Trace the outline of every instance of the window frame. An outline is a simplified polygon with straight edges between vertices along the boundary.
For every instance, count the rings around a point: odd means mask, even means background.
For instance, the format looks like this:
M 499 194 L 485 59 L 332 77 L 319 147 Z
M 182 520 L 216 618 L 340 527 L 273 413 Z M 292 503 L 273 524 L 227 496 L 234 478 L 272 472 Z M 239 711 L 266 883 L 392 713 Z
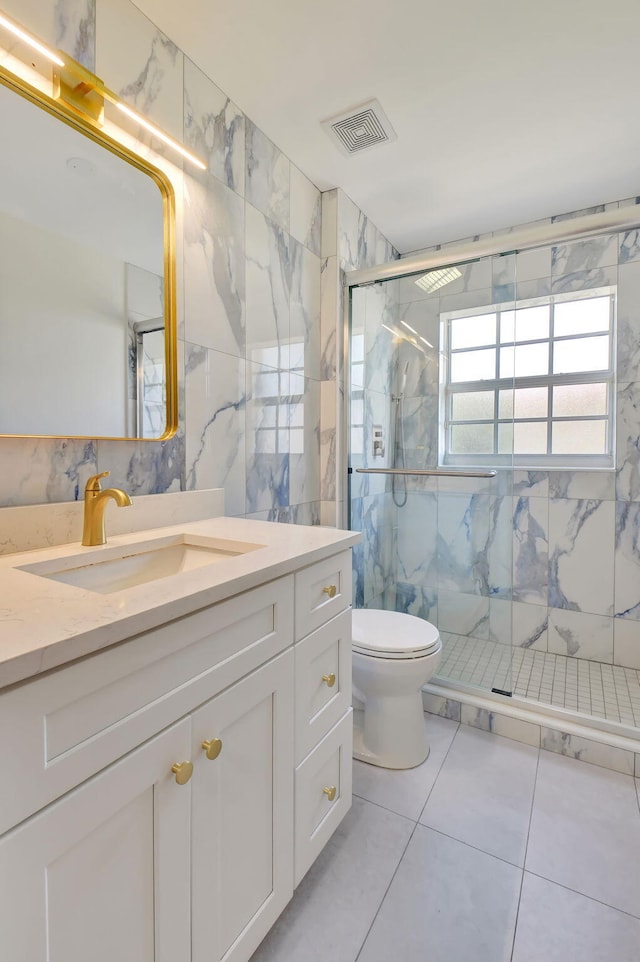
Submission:
M 440 409 L 444 416 L 440 416 L 439 465 L 443 467 L 496 466 L 513 466 L 538 470 L 615 469 L 616 327 L 617 288 L 614 284 L 582 291 L 576 291 L 440 313 L 441 356 L 440 373 Z M 555 345 L 560 342 L 604 336 L 609 335 L 609 362 L 606 370 L 558 374 L 552 374 Z M 594 298 L 609 297 L 609 329 L 602 331 L 554 336 L 555 305 Z M 605 421 L 605 454 L 551 454 L 553 424 L 560 422 L 579 423 L 585 421 Z M 606 415 L 553 416 L 553 388 L 557 386 L 591 384 L 606 384 Z M 501 313 L 549 305 L 549 332 L 547 337 L 520 341 L 512 340 L 502 343 L 500 339 L 500 317 Z M 545 375 L 514 376 L 500 377 L 500 349 L 506 347 L 523 346 L 548 343 L 549 365 Z M 545 454 L 514 454 L 512 445 L 511 453 L 500 454 L 498 436 L 500 424 L 546 423 L 547 449 Z M 515 410 L 510 418 L 499 417 L 500 391 L 544 387 L 548 390 L 547 413 L 545 417 L 515 418 Z M 455 349 L 451 347 L 451 323 L 454 319 L 495 314 L 495 335 L 492 343 Z M 495 377 L 470 381 L 450 382 L 451 357 L 458 353 L 470 353 L 489 349 L 496 350 Z M 459 454 L 451 452 L 451 429 L 453 425 L 482 425 L 493 424 L 493 452 L 485 454 Z M 494 392 L 494 418 L 452 419 L 453 396 L 476 392 Z

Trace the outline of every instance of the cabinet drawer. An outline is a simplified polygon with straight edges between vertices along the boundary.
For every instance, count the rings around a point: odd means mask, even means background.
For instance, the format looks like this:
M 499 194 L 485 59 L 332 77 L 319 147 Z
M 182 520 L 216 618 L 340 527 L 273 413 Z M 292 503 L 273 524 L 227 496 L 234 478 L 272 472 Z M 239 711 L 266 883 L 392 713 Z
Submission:
M 295 619 L 295 631 L 297 640 L 302 638 L 351 605 L 352 585 L 352 568 L 351 551 L 348 550 L 304 569 L 295 575 L 296 604 Z
M 352 794 L 352 752 L 353 732 L 352 709 L 349 709 L 338 723 L 296 770 L 295 781 L 295 886 L 299 883 L 351 806 Z M 328 794 L 335 791 L 335 796 Z
M 0 767 L 5 771 L 15 768 L 15 758 L 21 761 L 11 792 L 0 792 L 0 834 L 111 763 L 291 645 L 293 641 L 293 576 L 288 576 L 135 637 L 91 657 L 0 693 Z
M 300 763 L 311 750 L 337 722 L 351 705 L 352 691 L 351 609 L 348 609 L 318 629 L 295 646 L 295 748 L 296 764 Z

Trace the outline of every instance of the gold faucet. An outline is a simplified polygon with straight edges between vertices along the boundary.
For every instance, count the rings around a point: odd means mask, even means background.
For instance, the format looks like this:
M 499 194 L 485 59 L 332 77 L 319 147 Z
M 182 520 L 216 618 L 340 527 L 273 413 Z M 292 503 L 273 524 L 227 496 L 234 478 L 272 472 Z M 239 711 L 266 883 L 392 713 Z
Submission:
M 106 543 L 106 537 L 104 519 L 104 513 L 108 499 L 113 499 L 119 507 L 131 506 L 132 502 L 128 494 L 119 488 L 113 488 L 101 489 L 100 479 L 109 475 L 109 470 L 88 478 L 85 488 L 85 496 L 84 519 L 82 545 L 87 546 L 101 545 Z

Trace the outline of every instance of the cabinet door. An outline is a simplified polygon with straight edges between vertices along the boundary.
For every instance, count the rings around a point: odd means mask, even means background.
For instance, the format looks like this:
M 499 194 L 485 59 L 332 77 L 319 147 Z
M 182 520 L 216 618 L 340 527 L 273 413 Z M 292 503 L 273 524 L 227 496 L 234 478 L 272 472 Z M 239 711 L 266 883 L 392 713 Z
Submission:
M 192 716 L 194 770 L 193 787 L 192 861 L 193 962 L 242 962 L 250 958 L 293 894 L 293 651 L 289 650 L 207 703 Z M 206 741 L 213 743 L 208 754 L 218 756 L 209 759 L 201 744 Z
M 181 721 L 10 832 L 0 842 L 0 956 L 12 962 L 176 962 L 190 962 L 190 858 L 189 843 L 191 783 L 178 785 L 171 766 L 189 759 L 190 727 L 188 721 Z

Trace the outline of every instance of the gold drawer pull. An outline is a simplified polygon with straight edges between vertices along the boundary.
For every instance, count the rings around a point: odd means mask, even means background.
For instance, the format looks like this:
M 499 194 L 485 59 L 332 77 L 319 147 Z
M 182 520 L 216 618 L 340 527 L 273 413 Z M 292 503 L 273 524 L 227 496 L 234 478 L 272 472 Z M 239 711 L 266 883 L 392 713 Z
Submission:
M 336 797 L 337 790 L 335 786 L 331 786 L 329 787 L 324 787 L 323 792 L 327 797 L 329 802 L 333 802 Z
M 178 785 L 184 785 L 190 780 L 193 772 L 193 764 L 189 761 L 185 761 L 180 763 L 175 763 L 170 770 L 175 774 L 175 780 Z
M 332 584 L 333 585 L 326 586 L 322 588 L 322 592 L 327 594 L 330 598 L 334 598 L 337 592 L 336 586 Z
M 331 688 L 335 685 L 336 677 L 334 673 L 330 673 L 322 676 L 322 680 L 326 683 L 329 688 Z
M 220 755 L 222 748 L 222 741 L 218 738 L 214 738 L 210 740 L 206 740 L 202 742 L 202 748 L 205 752 L 208 760 L 215 760 Z

